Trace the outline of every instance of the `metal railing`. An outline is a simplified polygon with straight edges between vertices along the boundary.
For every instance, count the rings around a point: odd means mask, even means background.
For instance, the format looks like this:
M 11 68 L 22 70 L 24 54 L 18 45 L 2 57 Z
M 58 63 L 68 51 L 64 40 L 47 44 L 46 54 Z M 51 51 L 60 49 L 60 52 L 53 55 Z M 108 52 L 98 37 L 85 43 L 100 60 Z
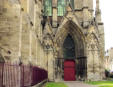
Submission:
M 0 87 L 26 87 L 33 86 L 48 78 L 47 73 L 47 71 L 43 69 L 36 67 L 38 66 L 24 65 L 20 65 L 8 63 L 0 63 Z

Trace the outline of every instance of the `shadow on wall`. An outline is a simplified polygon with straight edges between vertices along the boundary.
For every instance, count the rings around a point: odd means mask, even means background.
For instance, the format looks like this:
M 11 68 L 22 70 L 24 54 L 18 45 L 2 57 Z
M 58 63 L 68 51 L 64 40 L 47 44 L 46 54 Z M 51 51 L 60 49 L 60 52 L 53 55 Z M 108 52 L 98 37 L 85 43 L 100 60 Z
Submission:
M 0 52 L 0 63 L 5 63 L 5 61 L 2 55 L 1 54 Z

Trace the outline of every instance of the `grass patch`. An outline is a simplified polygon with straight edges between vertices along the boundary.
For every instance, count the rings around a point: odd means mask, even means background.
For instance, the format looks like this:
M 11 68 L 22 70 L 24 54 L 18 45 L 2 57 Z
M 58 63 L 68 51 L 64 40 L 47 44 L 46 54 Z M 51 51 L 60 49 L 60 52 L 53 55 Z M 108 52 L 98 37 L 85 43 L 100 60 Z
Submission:
M 111 86 L 106 86 L 108 85 L 104 86 L 98 86 L 101 87 L 113 87 L 113 85 Z
M 89 84 L 94 85 L 99 85 L 99 87 L 113 87 L 113 81 L 92 81 L 88 82 L 85 83 Z
M 94 85 L 113 85 L 113 81 L 89 81 L 91 82 L 86 82 L 86 83 Z
M 47 83 L 46 83 L 45 87 L 69 87 L 63 83 L 59 82 L 49 82 Z

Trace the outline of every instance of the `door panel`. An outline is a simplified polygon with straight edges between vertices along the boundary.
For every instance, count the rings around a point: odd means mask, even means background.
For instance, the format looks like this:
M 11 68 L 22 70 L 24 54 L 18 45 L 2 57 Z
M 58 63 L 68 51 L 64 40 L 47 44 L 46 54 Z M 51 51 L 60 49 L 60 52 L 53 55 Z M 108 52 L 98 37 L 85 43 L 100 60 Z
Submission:
M 75 62 L 72 60 L 67 60 L 65 61 L 64 62 L 64 80 L 67 81 L 74 81 L 76 79 L 75 76 L 76 75 L 75 72 Z

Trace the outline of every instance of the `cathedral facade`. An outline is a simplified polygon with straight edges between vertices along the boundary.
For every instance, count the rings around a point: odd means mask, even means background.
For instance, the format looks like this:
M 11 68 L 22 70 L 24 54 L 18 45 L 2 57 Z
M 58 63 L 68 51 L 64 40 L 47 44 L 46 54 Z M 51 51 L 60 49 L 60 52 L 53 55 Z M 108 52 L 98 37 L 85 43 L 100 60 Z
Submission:
M 46 69 L 48 72 L 48 77 L 50 81 L 59 80 L 102 80 L 104 77 L 104 63 L 103 65 L 104 59 L 104 26 L 102 21 L 101 20 L 101 11 L 99 7 L 99 0 L 96 0 L 96 7 L 94 11 L 93 6 L 93 0 L 0 0 L 0 57 L 1 55 L 0 60 L 2 62 L 10 62 L 18 64 L 21 62 L 23 64 L 29 65 L 30 64 Z

